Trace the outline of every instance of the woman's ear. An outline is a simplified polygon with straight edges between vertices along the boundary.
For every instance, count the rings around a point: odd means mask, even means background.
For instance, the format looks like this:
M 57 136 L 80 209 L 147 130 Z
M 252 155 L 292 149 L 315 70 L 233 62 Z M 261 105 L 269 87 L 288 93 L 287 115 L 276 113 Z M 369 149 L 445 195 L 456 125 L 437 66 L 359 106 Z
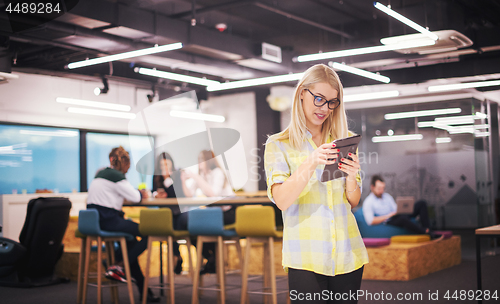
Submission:
M 305 90 L 303 87 L 302 89 L 299 96 L 301 101 L 303 101 L 305 92 Z

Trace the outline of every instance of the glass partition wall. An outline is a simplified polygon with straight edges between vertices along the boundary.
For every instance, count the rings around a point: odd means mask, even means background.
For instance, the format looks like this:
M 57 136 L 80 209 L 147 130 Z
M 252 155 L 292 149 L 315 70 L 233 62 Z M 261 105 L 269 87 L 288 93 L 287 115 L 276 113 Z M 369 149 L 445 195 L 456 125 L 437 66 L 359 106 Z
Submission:
M 413 196 L 417 201 L 421 199 L 426 200 L 429 206 L 431 222 L 434 228 L 471 228 L 495 223 L 493 200 L 498 182 L 493 176 L 492 160 L 497 158 L 491 156 L 491 143 L 492 131 L 498 138 L 498 123 L 494 124 L 495 130 L 491 130 L 489 109 L 491 108 L 489 102 L 469 98 L 457 100 L 348 110 L 349 129 L 364 136 L 358 149 L 363 177 L 363 188 L 362 201 L 370 192 L 370 179 L 375 174 L 381 175 L 386 180 L 386 191 L 395 198 L 402 196 Z

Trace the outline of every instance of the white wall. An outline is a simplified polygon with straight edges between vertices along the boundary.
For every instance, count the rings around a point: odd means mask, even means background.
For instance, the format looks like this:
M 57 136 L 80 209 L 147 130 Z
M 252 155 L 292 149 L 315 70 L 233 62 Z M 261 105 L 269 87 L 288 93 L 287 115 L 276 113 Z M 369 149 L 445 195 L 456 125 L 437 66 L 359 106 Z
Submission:
M 146 95 L 152 93 L 148 90 L 138 89 L 130 86 L 109 83 L 109 92 L 96 97 L 93 92 L 94 88 L 103 86 L 101 82 L 87 81 L 51 76 L 20 73 L 15 73 L 19 75 L 19 79 L 10 80 L 8 83 L 0 84 L 0 121 L 42 125 L 114 131 L 127 132 L 128 119 L 98 117 L 66 112 L 69 105 L 56 103 L 55 98 L 64 97 L 129 105 L 133 108 L 131 112 L 135 113 L 149 105 Z
M 257 162 L 257 153 L 251 151 L 256 148 L 256 120 L 255 97 L 253 92 L 214 97 L 202 103 L 202 112 L 210 114 L 224 115 L 227 120 L 223 123 L 206 123 L 202 121 L 190 121 L 187 129 L 185 121 L 181 125 L 179 119 L 168 116 L 170 108 L 161 110 L 161 117 L 155 117 L 151 114 L 160 103 L 149 103 L 146 95 L 152 93 L 148 90 L 138 89 L 129 85 L 123 85 L 109 82 L 109 93 L 98 96 L 93 95 L 94 87 L 102 87 L 102 83 L 98 81 L 88 81 L 51 76 L 21 73 L 17 73 L 19 78 L 0 85 L 0 122 L 8 122 L 109 131 L 157 135 L 156 147 L 186 135 L 206 130 L 207 127 L 223 127 L 232 128 L 240 132 L 246 155 L 249 176 L 249 180 L 243 189 L 247 191 L 258 191 L 257 174 L 250 167 Z M 135 120 L 102 117 L 71 113 L 67 112 L 68 105 L 55 102 L 57 97 L 64 97 L 129 105 L 133 108 L 130 112 L 138 114 Z M 142 117 L 148 121 L 147 130 L 141 122 Z

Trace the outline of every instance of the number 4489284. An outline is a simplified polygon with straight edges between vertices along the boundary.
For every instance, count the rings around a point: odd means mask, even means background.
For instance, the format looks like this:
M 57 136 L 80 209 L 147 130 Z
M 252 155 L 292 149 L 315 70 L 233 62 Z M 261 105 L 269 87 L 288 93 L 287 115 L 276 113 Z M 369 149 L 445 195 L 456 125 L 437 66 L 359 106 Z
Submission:
M 54 4 L 49 2 L 50 3 L 18 3 L 13 6 L 13 3 L 9 3 L 6 8 L 5 11 L 11 14 L 13 13 L 24 14 L 45 14 L 60 13 L 61 11 L 59 2 Z
M 498 300 L 499 296 L 498 298 L 497 290 L 492 291 L 488 290 L 455 290 L 453 293 L 449 290 L 445 293 L 444 298 L 448 300 L 488 300 L 493 299 Z

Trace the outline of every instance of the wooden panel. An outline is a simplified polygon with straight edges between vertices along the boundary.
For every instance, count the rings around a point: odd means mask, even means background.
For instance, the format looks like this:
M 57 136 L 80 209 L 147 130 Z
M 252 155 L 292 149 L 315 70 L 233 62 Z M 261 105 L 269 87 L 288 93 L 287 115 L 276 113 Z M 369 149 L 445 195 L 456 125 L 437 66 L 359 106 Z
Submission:
M 461 263 L 461 240 L 459 236 L 453 236 L 451 239 L 414 244 L 405 244 L 399 243 L 377 248 L 367 248 L 370 262 L 365 267 L 363 275 L 363 279 L 372 280 L 381 280 L 406 281 L 432 273 Z

